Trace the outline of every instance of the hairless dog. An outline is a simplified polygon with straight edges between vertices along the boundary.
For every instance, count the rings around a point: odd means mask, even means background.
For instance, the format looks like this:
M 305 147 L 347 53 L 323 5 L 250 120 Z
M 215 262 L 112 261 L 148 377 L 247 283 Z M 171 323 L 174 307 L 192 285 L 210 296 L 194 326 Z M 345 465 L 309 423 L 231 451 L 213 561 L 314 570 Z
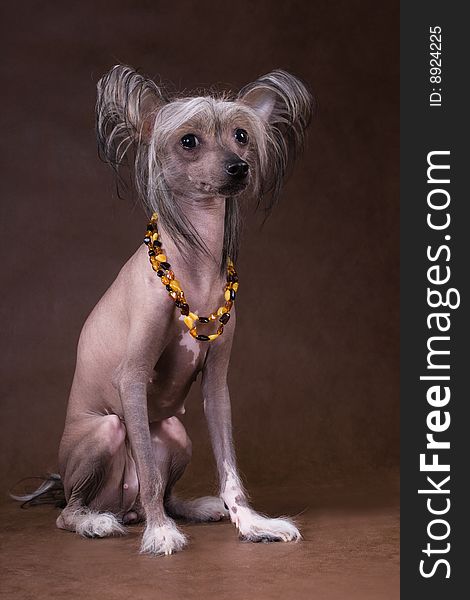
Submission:
M 212 341 L 191 335 L 178 308 L 149 261 L 149 245 L 141 244 L 87 318 L 78 342 L 77 361 L 59 453 L 59 467 L 67 503 L 57 520 L 57 526 L 92 538 L 125 533 L 126 524 L 145 520 L 141 552 L 168 555 L 183 548 L 188 542 L 172 517 L 203 521 L 230 517 L 244 539 L 254 541 L 297 541 L 301 534 L 289 518 L 266 518 L 251 508 L 238 473 L 232 437 L 231 412 L 227 374 L 237 315 L 230 302 L 230 320 L 225 316 L 224 333 Z M 158 212 L 158 238 L 191 306 L 192 317 L 210 313 L 223 301 L 227 260 L 236 260 L 239 240 L 241 204 L 245 198 L 266 199 L 268 210 L 277 197 L 291 159 L 301 147 L 313 100 L 303 83 L 283 70 L 275 70 L 243 88 L 237 95 L 169 96 L 163 89 L 128 66 L 117 65 L 98 82 L 97 121 L 98 140 L 103 157 L 116 169 L 127 160 L 132 167 L 136 188 L 149 214 Z M 220 496 L 186 500 L 177 497 L 172 490 L 191 458 L 191 442 L 178 416 L 184 413 L 184 399 L 200 371 L 205 414 L 218 470 Z

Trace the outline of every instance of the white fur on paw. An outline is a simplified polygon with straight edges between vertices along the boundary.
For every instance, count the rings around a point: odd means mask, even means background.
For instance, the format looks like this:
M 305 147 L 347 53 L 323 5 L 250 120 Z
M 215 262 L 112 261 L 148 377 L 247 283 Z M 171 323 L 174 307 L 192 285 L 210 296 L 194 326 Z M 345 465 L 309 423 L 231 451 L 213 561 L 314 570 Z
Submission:
M 271 542 L 280 541 L 287 542 L 300 540 L 301 536 L 300 532 L 290 519 L 284 518 L 267 518 L 259 514 L 247 507 L 237 507 L 237 512 L 232 515 L 232 519 L 239 530 L 240 536 L 243 540 L 255 542 Z
M 114 514 L 110 513 L 101 513 L 89 511 L 90 512 L 81 513 L 77 514 L 75 529 L 77 533 L 85 537 L 96 537 L 101 538 L 116 535 L 122 535 L 126 533 L 125 529 L 118 521 Z
M 141 546 L 141 553 L 147 553 L 157 555 L 168 555 L 181 550 L 186 546 L 187 542 L 186 536 L 180 532 L 173 521 L 169 520 L 164 524 L 159 526 L 153 525 L 147 525 L 144 531 Z
M 168 502 L 168 509 L 176 516 L 182 517 L 189 520 L 197 522 L 218 521 L 229 516 L 229 512 L 226 508 L 222 499 L 214 496 L 207 496 L 189 500 L 181 499 L 173 495 Z

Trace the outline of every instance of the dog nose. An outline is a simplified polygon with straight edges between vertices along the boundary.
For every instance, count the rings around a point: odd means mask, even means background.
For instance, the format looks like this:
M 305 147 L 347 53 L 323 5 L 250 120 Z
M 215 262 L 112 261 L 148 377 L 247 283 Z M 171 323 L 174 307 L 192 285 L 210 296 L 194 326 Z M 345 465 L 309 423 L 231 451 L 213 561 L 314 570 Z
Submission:
M 249 167 L 247 163 L 243 159 L 235 162 L 231 162 L 226 165 L 226 172 L 232 177 L 238 179 L 242 179 L 246 177 L 248 173 Z

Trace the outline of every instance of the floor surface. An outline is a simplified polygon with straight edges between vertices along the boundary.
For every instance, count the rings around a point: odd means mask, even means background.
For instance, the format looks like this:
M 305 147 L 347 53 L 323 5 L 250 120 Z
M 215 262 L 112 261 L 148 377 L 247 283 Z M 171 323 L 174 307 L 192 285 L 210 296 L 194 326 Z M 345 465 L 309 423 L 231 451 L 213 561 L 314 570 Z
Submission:
M 397 488 L 395 484 L 389 489 L 361 489 L 355 492 L 344 486 L 282 490 L 259 490 L 252 495 L 255 506 L 264 512 L 295 515 L 305 539 L 298 544 L 253 544 L 239 542 L 234 528 L 227 522 L 204 524 L 181 524 L 182 529 L 191 538 L 187 550 L 170 557 L 150 557 L 138 554 L 141 526 L 130 527 L 127 537 L 91 541 L 55 528 L 54 523 L 58 510 L 48 505 L 21 510 L 18 504 L 6 500 L 0 507 L 2 525 L 1 593 L 7 599 L 104 599 L 225 600 L 311 599 L 326 600 L 382 600 L 399 598 L 399 525 Z

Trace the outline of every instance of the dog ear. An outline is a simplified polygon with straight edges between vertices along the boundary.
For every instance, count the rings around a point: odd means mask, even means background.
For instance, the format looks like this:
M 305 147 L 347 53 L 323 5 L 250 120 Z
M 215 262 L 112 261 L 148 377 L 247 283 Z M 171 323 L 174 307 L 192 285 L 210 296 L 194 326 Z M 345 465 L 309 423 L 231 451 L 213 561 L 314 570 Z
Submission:
M 131 146 L 149 143 L 156 115 L 158 111 L 167 101 L 159 87 L 151 80 L 137 73 L 133 68 L 122 65 L 116 65 L 104 76 L 100 79 L 97 85 L 96 126 L 99 149 L 106 160 L 116 167 L 120 164 Z
M 283 70 L 275 70 L 244 87 L 239 93 L 237 100 L 251 108 L 265 124 L 267 128 L 268 152 L 269 159 L 262 175 L 261 196 L 268 196 L 266 203 L 266 215 L 270 212 L 278 197 L 285 177 L 297 154 L 303 147 L 305 131 L 310 121 L 313 107 L 313 98 L 307 88 L 299 79 Z
M 289 137 L 292 136 L 295 143 L 301 146 L 303 140 L 304 132 L 310 121 L 312 111 L 313 101 L 311 94 L 299 79 L 285 71 L 278 69 L 261 77 L 243 88 L 239 93 L 238 99 L 255 111 L 259 117 L 269 125 L 275 127 Z

